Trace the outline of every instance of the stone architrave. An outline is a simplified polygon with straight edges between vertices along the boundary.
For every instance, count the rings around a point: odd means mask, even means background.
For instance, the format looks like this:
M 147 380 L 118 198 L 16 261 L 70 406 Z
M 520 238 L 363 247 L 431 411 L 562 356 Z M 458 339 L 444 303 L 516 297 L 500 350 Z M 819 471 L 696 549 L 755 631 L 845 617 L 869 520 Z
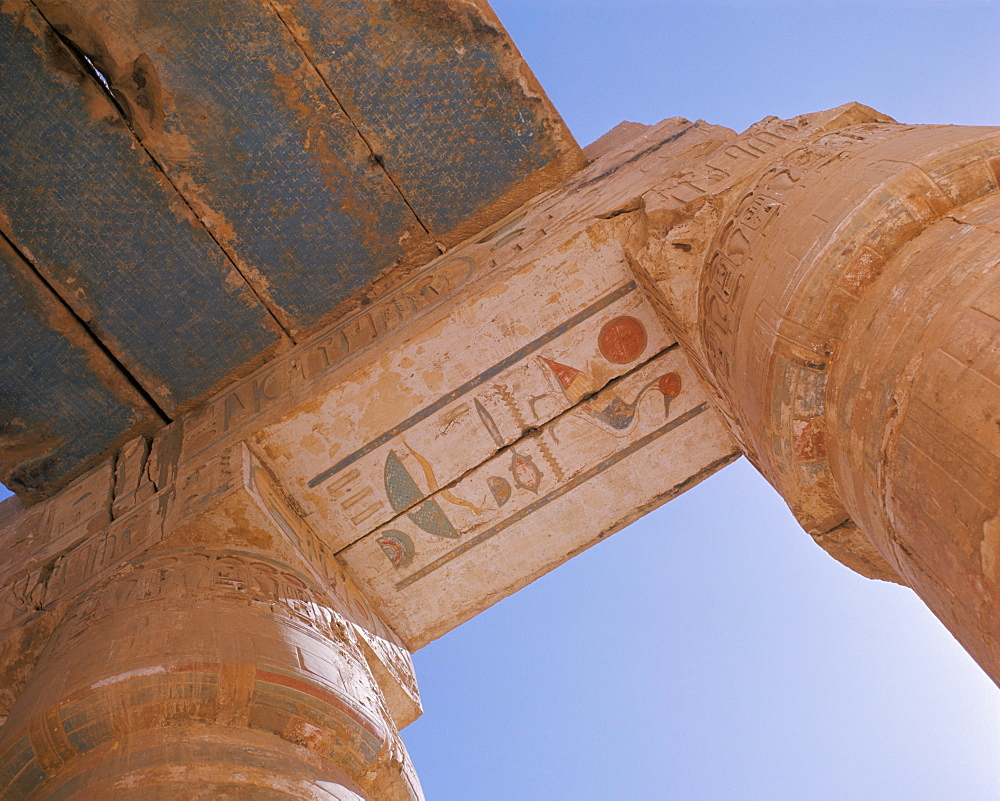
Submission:
M 834 556 L 865 575 L 912 586 L 995 679 L 1000 678 L 1000 524 L 1000 380 L 997 376 L 1000 134 L 996 129 L 900 125 L 864 106 L 850 105 L 789 120 L 766 119 L 742 133 L 676 118 L 649 127 L 626 124 L 587 148 L 593 162 L 564 184 L 437 258 L 401 285 L 280 356 L 149 439 L 141 439 L 46 503 L 8 515 L 0 539 L 12 558 L 0 566 L 0 662 L 11 720 L 0 731 L 0 776 L 12 796 L 127 775 L 158 789 L 180 780 L 163 767 L 184 756 L 193 766 L 237 761 L 236 752 L 260 755 L 246 783 L 279 791 L 265 776 L 283 776 L 294 797 L 325 797 L 309 783 L 322 773 L 341 783 L 343 797 L 420 797 L 395 731 L 420 712 L 409 653 L 745 453 L 783 495 L 806 530 Z M 163 725 L 208 726 L 226 747 L 213 751 L 192 729 L 174 745 L 164 740 Z M 216 637 L 171 638 L 171 630 L 194 630 L 217 608 Z M 110 754 L 125 732 L 146 757 Z

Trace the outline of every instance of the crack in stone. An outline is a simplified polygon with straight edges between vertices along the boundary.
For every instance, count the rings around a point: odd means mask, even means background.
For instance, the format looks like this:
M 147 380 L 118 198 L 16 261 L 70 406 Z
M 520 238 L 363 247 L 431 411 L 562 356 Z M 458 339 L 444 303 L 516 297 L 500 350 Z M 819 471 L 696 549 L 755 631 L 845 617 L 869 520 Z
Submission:
M 132 116 L 118 100 L 111 85 L 104 74 L 97 68 L 92 59 L 77 46 L 67 35 L 60 32 L 50 21 L 34 0 L 30 0 L 31 4 L 53 34 L 85 72 L 99 87 L 112 104 L 135 141 L 168 183 L 178 197 L 214 244 L 218 247 L 226 260 L 243 280 L 248 289 L 287 338 L 295 345 L 296 341 L 291 332 L 282 322 L 275 309 L 260 293 L 249 277 L 240 267 L 235 256 L 222 243 L 196 212 L 191 203 L 170 176 L 166 169 L 146 145 L 133 123 Z
M 322 72 L 303 43 L 299 38 L 271 0 L 266 0 L 268 5 L 319 79 L 345 118 L 355 131 L 368 151 L 373 162 L 378 165 L 414 218 L 431 240 L 440 253 L 444 253 L 447 249 L 437 242 L 432 232 L 420 217 L 404 193 L 399 183 L 386 166 L 384 156 L 377 151 L 359 127 Z
M 949 221 L 959 225 L 971 227 L 991 234 L 996 234 L 997 231 L 977 223 L 964 220 L 962 220 L 952 215 L 946 215 L 941 219 Z
M 158 404 L 153 397 L 132 374 L 123 363 L 104 343 L 88 323 L 57 290 L 41 271 L 15 243 L 6 232 L 0 229 L 0 237 L 11 249 L 51 295 L 81 327 L 97 350 L 109 360 L 112 366 L 164 424 L 172 422 L 169 416 Z
M 579 401 L 543 423 L 522 429 L 520 435 L 512 442 L 494 451 L 477 464 L 471 467 L 449 482 L 424 496 L 382 523 L 354 539 L 338 551 L 337 555 L 378 530 L 389 526 L 429 500 L 454 489 L 469 476 L 488 462 L 515 450 L 519 446 L 531 439 L 537 437 L 601 393 L 618 385 L 657 359 L 680 348 L 679 343 L 674 342 L 641 362 L 628 372 L 609 380 L 599 388 L 582 397 Z

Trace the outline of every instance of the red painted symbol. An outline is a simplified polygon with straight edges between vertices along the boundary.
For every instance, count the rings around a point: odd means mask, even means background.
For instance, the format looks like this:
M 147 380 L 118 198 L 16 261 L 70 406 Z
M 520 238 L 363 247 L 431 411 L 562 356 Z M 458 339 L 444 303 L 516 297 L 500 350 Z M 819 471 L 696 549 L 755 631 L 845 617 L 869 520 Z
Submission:
M 656 384 L 657 388 L 662 394 L 664 398 L 665 415 L 669 418 L 670 401 L 681 394 L 682 386 L 681 376 L 675 372 L 668 372 L 659 378 Z
M 675 372 L 669 372 L 660 377 L 658 384 L 658 388 L 661 393 L 668 398 L 673 399 L 679 396 L 682 388 L 682 383 L 680 375 Z
M 647 345 L 647 336 L 645 328 L 639 320 L 630 316 L 619 316 L 606 323 L 602 328 L 598 337 L 598 346 L 601 353 L 608 361 L 617 364 L 624 364 L 637 360 Z

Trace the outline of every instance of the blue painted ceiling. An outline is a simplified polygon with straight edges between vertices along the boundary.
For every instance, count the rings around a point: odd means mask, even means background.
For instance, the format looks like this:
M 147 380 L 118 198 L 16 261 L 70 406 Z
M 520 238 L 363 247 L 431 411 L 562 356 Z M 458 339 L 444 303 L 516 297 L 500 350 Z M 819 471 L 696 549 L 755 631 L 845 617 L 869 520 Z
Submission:
M 28 502 L 47 496 L 132 436 L 149 433 L 358 304 L 377 286 L 385 287 L 580 167 L 583 155 L 487 5 L 459 0 L 25 0 L 0 6 L 0 267 L 0 479 Z

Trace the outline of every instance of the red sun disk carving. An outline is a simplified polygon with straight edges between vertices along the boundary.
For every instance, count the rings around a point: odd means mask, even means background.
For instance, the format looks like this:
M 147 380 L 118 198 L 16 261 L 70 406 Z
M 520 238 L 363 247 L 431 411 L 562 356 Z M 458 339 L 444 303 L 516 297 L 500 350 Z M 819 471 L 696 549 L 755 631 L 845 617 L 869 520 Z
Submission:
M 647 344 L 647 335 L 643 324 L 636 318 L 629 316 L 619 316 L 606 323 L 602 328 L 598 337 L 598 346 L 601 353 L 608 361 L 617 364 L 624 364 L 634 361 L 639 358 Z
M 669 372 L 660 377 L 658 384 L 658 388 L 661 393 L 668 398 L 672 399 L 677 397 L 680 393 L 682 388 L 682 381 L 680 375 L 675 372 Z

